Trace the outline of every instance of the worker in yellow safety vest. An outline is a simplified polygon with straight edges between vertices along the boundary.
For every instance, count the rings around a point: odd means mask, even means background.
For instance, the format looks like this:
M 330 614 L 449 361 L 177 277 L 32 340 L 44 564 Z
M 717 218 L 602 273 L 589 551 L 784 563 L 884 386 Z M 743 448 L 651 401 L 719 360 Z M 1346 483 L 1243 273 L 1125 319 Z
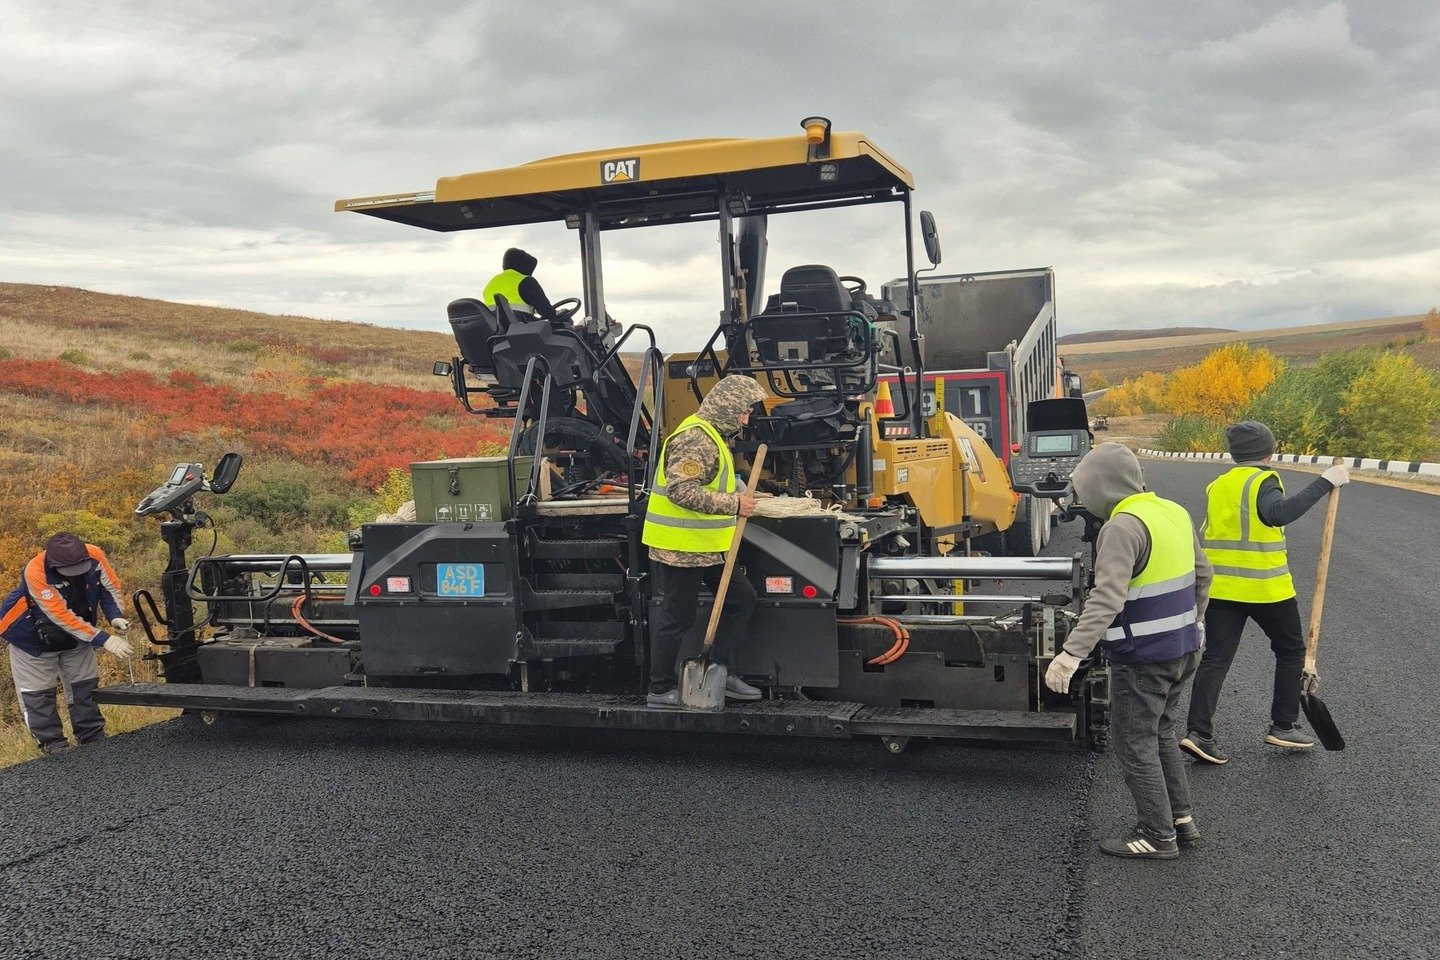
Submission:
M 1284 526 L 1298 519 L 1332 490 L 1350 481 L 1346 467 L 1334 465 L 1288 500 L 1280 477 L 1269 464 L 1276 448 L 1275 436 L 1265 424 L 1244 420 L 1227 428 L 1227 443 L 1236 466 L 1207 486 L 1207 512 L 1201 539 L 1215 572 L 1205 619 L 1207 645 L 1193 685 L 1186 735 L 1179 747 L 1201 762 L 1220 765 L 1230 760 L 1215 738 L 1214 716 L 1219 696 L 1247 620 L 1254 620 L 1269 639 L 1276 659 L 1270 725 L 1263 742 L 1286 750 L 1312 749 L 1316 740 L 1298 724 L 1305 643 L 1294 584 L 1290 574 Z
M 502 260 L 502 270 L 489 281 L 482 295 L 483 302 L 491 308 L 495 307 L 497 294 L 504 296 L 519 321 L 539 317 L 555 324 L 561 323 L 555 310 L 540 284 L 533 275 L 538 263 L 538 259 L 518 247 L 505 250 Z
M 1181 700 L 1200 659 L 1203 621 L 1211 572 L 1189 516 L 1182 506 L 1145 490 L 1143 474 L 1135 454 L 1121 444 L 1109 442 L 1096 445 L 1075 468 L 1072 480 L 1077 497 L 1086 510 L 1105 521 L 1097 537 L 1093 586 L 1081 615 L 1045 673 L 1045 686 L 1059 694 L 1067 694 L 1074 673 L 1097 646 L 1111 663 L 1111 730 L 1115 757 L 1138 811 L 1134 829 L 1099 842 L 1101 851 L 1116 857 L 1138 859 L 1176 859 L 1180 845 L 1200 839 L 1184 761 L 1177 742 Z
M 704 398 L 696 413 L 683 420 L 665 442 L 648 501 L 642 539 L 648 547 L 661 607 L 651 624 L 648 707 L 659 709 L 681 709 L 676 664 L 684 638 L 696 619 L 701 583 L 716 590 L 736 529 L 738 516 L 752 516 L 756 502 L 738 481 L 728 443 L 748 421 L 751 409 L 763 398 L 763 391 L 752 377 L 733 375 L 723 378 Z M 754 588 L 744 576 L 734 576 L 730 582 L 711 656 L 728 670 L 724 693 L 729 700 L 758 700 L 762 693 L 731 670 L 739 641 L 743 637 L 757 600 Z

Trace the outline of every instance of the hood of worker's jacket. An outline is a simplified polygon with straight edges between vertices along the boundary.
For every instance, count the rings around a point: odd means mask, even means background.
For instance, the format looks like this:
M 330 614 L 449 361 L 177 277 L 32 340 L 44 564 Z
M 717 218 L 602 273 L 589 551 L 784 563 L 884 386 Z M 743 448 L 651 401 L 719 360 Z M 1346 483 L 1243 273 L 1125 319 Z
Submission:
M 513 270 L 528 276 L 533 275 L 538 263 L 537 259 L 522 249 L 516 248 L 509 248 L 503 256 L 502 269 Z
M 737 435 L 741 428 L 740 417 L 762 399 L 764 394 L 757 382 L 749 376 L 731 375 L 724 378 L 709 391 L 697 411 L 697 415 L 712 425 L 724 436 Z
M 1103 519 L 1108 519 L 1118 504 L 1126 498 L 1144 491 L 1144 479 L 1138 459 L 1129 448 L 1117 442 L 1104 442 L 1093 448 L 1076 467 L 1072 480 L 1078 498 L 1089 512 Z

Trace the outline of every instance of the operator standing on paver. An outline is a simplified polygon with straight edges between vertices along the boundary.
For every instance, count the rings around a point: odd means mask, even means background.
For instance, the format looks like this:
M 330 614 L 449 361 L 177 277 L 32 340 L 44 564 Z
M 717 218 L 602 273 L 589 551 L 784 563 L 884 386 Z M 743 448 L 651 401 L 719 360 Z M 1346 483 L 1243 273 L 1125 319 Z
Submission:
M 0 608 L 0 636 L 10 644 L 9 659 L 25 723 L 44 753 L 59 753 L 71 749 L 61 725 L 55 688 L 59 681 L 66 691 L 72 728 L 81 745 L 105 738 L 105 721 L 93 699 L 100 678 L 94 649 L 101 647 L 123 660 L 133 653 L 129 643 L 94 626 L 101 611 L 114 630 L 124 633 L 129 623 L 122 615 L 122 586 L 102 548 L 81 541 L 74 533 L 60 532 L 49 538 L 43 551 L 26 564 L 20 585 L 7 596 Z
M 1194 682 L 1185 738 L 1179 745 L 1198 760 L 1219 765 L 1230 760 L 1215 741 L 1213 720 L 1220 693 L 1248 618 L 1255 621 L 1270 640 L 1276 659 L 1270 725 L 1263 742 L 1286 749 L 1311 749 L 1316 740 L 1298 724 L 1305 643 L 1295 588 L 1289 571 L 1284 526 L 1298 519 L 1330 492 L 1350 481 L 1345 466 L 1332 466 L 1292 498 L 1286 499 L 1280 476 L 1268 465 L 1277 446 L 1270 428 L 1256 421 L 1241 421 L 1226 430 L 1230 454 L 1237 465 L 1207 486 L 1207 514 L 1202 536 L 1205 550 L 1216 571 L 1205 622 L 1208 644 Z
M 1145 491 L 1141 467 L 1133 452 L 1119 443 L 1105 442 L 1092 449 L 1076 468 L 1072 480 L 1078 499 L 1089 512 L 1106 520 L 1097 537 L 1094 584 L 1078 621 L 1046 673 L 1046 685 L 1063 694 L 1080 663 L 1098 643 L 1111 663 L 1112 712 L 1111 727 L 1115 755 L 1137 808 L 1137 824 L 1129 833 L 1100 842 L 1103 853 L 1126 858 L 1173 859 L 1179 856 L 1178 843 L 1199 840 L 1184 762 L 1178 748 L 1176 724 L 1180 700 L 1197 666 L 1204 640 L 1201 624 L 1212 574 L 1185 507 Z
M 664 444 L 647 509 L 643 533 L 662 598 L 660 610 L 651 625 L 650 678 L 647 706 L 663 709 L 681 708 L 676 663 L 684 637 L 695 621 L 701 582 L 716 590 L 739 517 L 753 515 L 756 500 L 742 492 L 727 443 L 748 421 L 751 408 L 763 398 L 763 391 L 752 377 L 732 375 L 721 380 L 704 399 L 696 413 L 684 419 Z M 744 634 L 756 602 L 754 588 L 744 576 L 731 578 L 712 652 L 713 659 L 727 668 L 726 698 L 738 700 L 758 700 L 762 693 L 729 670 L 739 641 Z

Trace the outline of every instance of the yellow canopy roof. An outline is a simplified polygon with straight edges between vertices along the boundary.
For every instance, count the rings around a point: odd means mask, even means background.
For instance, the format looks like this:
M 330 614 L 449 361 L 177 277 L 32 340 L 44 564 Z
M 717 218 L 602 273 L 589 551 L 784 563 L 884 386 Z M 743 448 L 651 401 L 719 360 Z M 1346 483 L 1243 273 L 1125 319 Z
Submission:
M 894 198 L 902 190 L 914 189 L 911 174 L 858 132 L 833 132 L 827 158 L 810 160 L 805 135 L 758 139 L 701 139 L 635 146 L 557 156 L 509 168 L 440 178 L 434 190 L 339 200 L 334 209 L 366 214 L 436 230 L 471 229 L 560 220 L 594 207 L 606 227 L 714 217 L 730 197 L 751 213 L 815 205 L 873 202 Z

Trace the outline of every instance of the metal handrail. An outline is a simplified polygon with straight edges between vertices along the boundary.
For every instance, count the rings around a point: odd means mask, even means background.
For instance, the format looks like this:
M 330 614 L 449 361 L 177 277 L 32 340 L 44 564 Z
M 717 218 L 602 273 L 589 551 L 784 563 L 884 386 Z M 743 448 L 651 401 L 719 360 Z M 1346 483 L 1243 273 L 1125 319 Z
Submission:
M 543 381 L 539 415 L 536 421 L 536 448 L 533 456 L 526 496 L 531 497 L 539 485 L 539 474 L 544 445 L 545 428 L 554 378 L 544 357 L 534 354 L 527 363 L 523 387 L 517 402 L 517 415 L 514 421 L 507 453 L 507 479 L 511 506 L 518 503 L 513 465 L 516 457 L 520 438 L 523 431 L 523 415 L 528 405 L 531 390 L 534 384 L 537 365 L 543 368 Z
M 642 493 L 649 490 L 656 461 L 654 454 L 655 442 L 653 425 L 662 408 L 664 379 L 663 358 L 657 347 L 653 345 L 643 353 L 639 380 L 636 389 L 636 397 L 626 444 L 626 453 L 632 469 L 627 470 L 627 493 L 631 512 L 634 512 L 637 500 L 633 466 L 637 458 L 636 442 L 642 417 L 647 381 L 653 375 L 653 400 L 648 454 L 640 487 Z

